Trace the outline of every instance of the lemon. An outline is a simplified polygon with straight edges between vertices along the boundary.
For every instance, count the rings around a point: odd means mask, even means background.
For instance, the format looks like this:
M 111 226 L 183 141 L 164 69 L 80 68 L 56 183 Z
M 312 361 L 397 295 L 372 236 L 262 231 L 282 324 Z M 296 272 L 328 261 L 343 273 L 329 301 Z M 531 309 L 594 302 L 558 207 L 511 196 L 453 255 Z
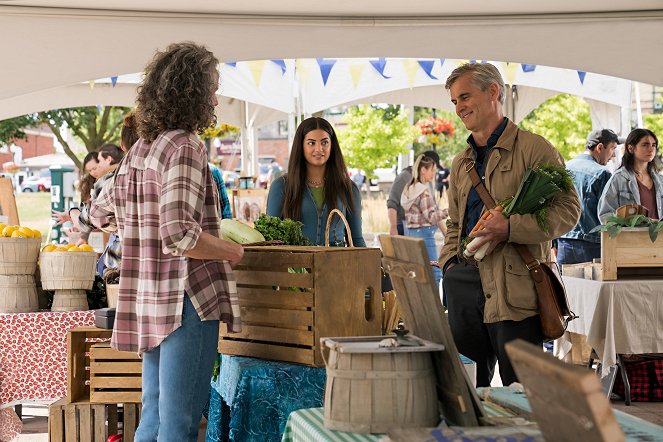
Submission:
M 41 232 L 39 230 L 35 229 L 31 229 L 31 230 L 33 234 L 33 238 L 41 238 L 42 236 Z
M 11 238 L 25 238 L 22 233 L 18 230 L 14 230 L 13 232 L 12 230 Z
M 66 252 L 67 250 L 67 248 L 63 246 L 58 246 L 52 251 L 57 252 Z
M 42 250 L 42 252 L 51 252 L 56 250 L 57 248 L 58 247 L 52 244 L 48 244 L 50 245 L 46 245 Z
M 2 232 L 3 230 L 6 226 L 6 224 L 2 223 L 0 223 L 0 236 L 2 236 Z
M 21 237 L 26 238 L 33 238 L 34 236 L 33 230 L 27 227 L 19 227 L 16 231 L 20 233 Z
M 78 252 L 82 251 L 79 247 L 74 245 L 74 247 L 69 248 L 68 251 L 71 252 Z
M 82 245 L 78 247 L 82 250 L 80 251 L 93 252 L 94 252 L 94 248 L 88 244 L 82 244 Z
M 77 247 L 75 243 L 71 243 L 69 244 L 68 244 L 64 247 L 68 250 L 71 250 L 72 248 Z
M 7 237 L 12 237 L 13 232 L 16 230 L 15 226 L 10 226 L 8 225 L 4 227 L 2 231 L 2 236 Z

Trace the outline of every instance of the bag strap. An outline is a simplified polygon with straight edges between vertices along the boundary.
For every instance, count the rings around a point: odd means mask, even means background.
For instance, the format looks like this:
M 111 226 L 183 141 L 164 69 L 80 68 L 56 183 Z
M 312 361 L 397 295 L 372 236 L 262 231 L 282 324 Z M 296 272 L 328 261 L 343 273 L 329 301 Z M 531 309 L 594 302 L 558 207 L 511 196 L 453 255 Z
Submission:
M 473 186 L 477 192 L 485 206 L 490 209 L 492 209 L 497 206 L 494 200 L 487 190 L 476 169 L 474 161 L 471 161 L 466 165 L 465 170 L 469 175 Z M 542 277 L 539 271 L 540 263 L 537 259 L 535 259 L 529 250 L 524 244 L 512 243 L 514 247 L 530 272 L 533 278 L 538 281 Z
M 337 209 L 332 209 L 329 214 L 326 225 L 325 234 L 325 246 L 329 247 L 330 243 L 329 242 L 329 236 L 330 226 L 332 219 L 335 214 L 338 215 L 344 224 L 346 229 L 348 242 L 349 247 L 354 247 L 352 237 L 352 233 L 349 225 L 345 217 L 341 211 Z

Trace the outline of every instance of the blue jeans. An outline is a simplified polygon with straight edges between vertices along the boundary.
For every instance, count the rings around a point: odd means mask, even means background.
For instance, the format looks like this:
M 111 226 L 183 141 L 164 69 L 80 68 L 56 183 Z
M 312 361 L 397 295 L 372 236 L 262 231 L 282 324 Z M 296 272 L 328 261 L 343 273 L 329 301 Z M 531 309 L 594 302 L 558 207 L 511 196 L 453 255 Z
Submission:
M 595 258 L 601 258 L 601 244 L 575 239 L 560 238 L 556 241 L 558 242 L 557 261 L 560 264 L 572 264 L 590 262 Z
M 142 377 L 142 409 L 140 423 L 135 435 L 135 442 L 170 441 L 175 442 L 196 441 L 203 409 L 209 397 L 210 384 L 217 348 L 219 321 L 201 321 L 187 294 L 185 293 L 181 327 L 174 331 L 157 347 L 143 354 Z
M 428 255 L 430 261 L 438 261 L 439 257 L 435 240 L 434 235 L 437 229 L 437 226 L 426 226 L 428 227 L 412 228 L 405 228 L 405 235 L 410 237 L 419 238 L 424 240 Z M 440 268 L 433 267 L 433 271 L 435 278 L 436 287 L 438 287 L 442 276 Z

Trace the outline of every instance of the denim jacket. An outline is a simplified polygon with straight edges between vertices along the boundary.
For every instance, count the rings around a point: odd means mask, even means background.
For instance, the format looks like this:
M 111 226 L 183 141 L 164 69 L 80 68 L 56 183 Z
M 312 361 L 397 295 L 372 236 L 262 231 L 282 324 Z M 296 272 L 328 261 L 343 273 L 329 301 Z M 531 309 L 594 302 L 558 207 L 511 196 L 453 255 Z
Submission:
M 625 168 L 621 166 L 614 174 L 606 186 L 600 200 L 598 211 L 598 215 L 602 222 L 615 213 L 616 209 L 626 204 L 641 204 L 640 195 L 636 177 L 634 173 L 629 171 Z M 656 194 L 656 203 L 659 216 L 661 216 L 663 204 L 663 176 L 658 173 L 653 173 L 651 177 L 653 181 Z
M 572 172 L 573 182 L 579 197 L 581 204 L 582 212 L 579 221 L 573 229 L 561 237 L 562 238 L 583 240 L 594 243 L 600 243 L 600 234 L 597 232 L 589 233 L 592 229 L 601 223 L 598 217 L 598 211 L 599 200 L 602 193 L 612 174 L 605 166 L 601 165 L 590 155 L 586 153 L 582 153 L 567 163 L 567 169 Z
M 314 245 L 325 246 L 325 228 L 330 211 L 325 203 L 321 209 L 316 204 L 312 193 L 307 186 L 302 200 L 301 219 L 303 225 L 302 232 Z M 353 183 L 352 187 L 355 206 L 350 213 L 339 198 L 337 202 L 337 207 L 347 219 L 352 235 L 354 246 L 359 247 L 367 247 L 363 238 L 361 218 L 361 197 L 358 187 Z M 285 175 L 274 180 L 269 191 L 267 203 L 267 214 L 271 216 L 282 217 L 283 206 L 285 193 Z M 345 226 L 340 217 L 334 216 L 330 225 L 329 242 L 331 246 L 343 246 L 345 238 Z

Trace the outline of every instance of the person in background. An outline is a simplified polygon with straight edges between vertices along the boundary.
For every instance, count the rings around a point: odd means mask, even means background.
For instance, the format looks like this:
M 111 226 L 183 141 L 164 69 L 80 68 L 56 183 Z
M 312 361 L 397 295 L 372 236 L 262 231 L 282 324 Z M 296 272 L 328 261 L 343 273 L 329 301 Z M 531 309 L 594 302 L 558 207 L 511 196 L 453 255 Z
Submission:
M 241 328 L 235 280 L 231 265 L 239 262 L 244 254 L 242 246 L 220 239 L 219 203 L 205 147 L 196 135 L 215 124 L 214 110 L 218 103 L 216 93 L 219 84 L 218 59 L 204 47 L 190 42 L 172 44 L 164 51 L 158 52 L 146 68 L 142 84 L 138 87 L 136 117 L 140 139 L 130 150 L 115 174 L 112 184 L 106 185 L 91 203 L 90 216 L 92 222 L 104 230 L 117 231 L 122 239 L 119 294 L 111 345 L 118 350 L 136 352 L 142 355 L 142 409 L 140 423 L 135 435 L 136 442 L 161 440 L 176 441 L 196 441 L 202 412 L 207 399 L 216 352 L 220 320 L 225 322 L 230 333 L 239 332 Z
M 226 188 L 221 171 L 212 163 L 207 163 L 212 173 L 212 176 L 216 186 L 219 195 L 220 211 L 219 213 L 222 219 L 232 219 L 232 212 Z
M 92 189 L 96 180 L 101 176 L 101 170 L 99 167 L 97 151 L 92 151 L 85 155 L 82 163 L 83 169 L 78 184 L 79 191 L 81 195 L 80 205 L 87 203 L 90 198 Z M 79 227 L 77 218 L 73 219 L 68 212 L 61 212 L 53 210 L 52 215 L 56 225 L 63 225 L 63 229 L 73 229 L 78 232 Z
M 405 214 L 401 204 L 401 196 L 404 188 L 412 179 L 412 166 L 408 166 L 399 173 L 392 184 L 387 201 L 388 218 L 390 226 L 390 235 L 405 235 L 403 224 L 405 218 Z M 441 168 L 439 156 L 434 150 L 429 150 L 422 153 L 427 157 L 432 159 L 438 169 Z M 433 193 L 436 189 L 432 188 Z
M 506 386 L 518 380 L 504 347 L 507 342 L 520 338 L 541 347 L 543 340 L 535 286 L 525 263 L 515 249 L 514 243 L 525 244 L 534 258 L 540 261 L 548 261 L 552 239 L 570 230 L 579 221 L 580 203 L 574 189 L 557 197 L 547 211 L 548 231 L 541 230 L 534 214 L 513 215 L 506 219 L 499 210 L 490 209 L 491 219 L 480 220 L 485 206 L 470 179 L 468 168 L 473 165 L 493 200 L 501 201 L 516 194 L 526 170 L 541 163 L 563 165 L 563 159 L 557 150 L 543 137 L 522 129 L 504 116 L 505 84 L 497 68 L 489 63 L 467 63 L 453 70 L 445 84 L 457 114 L 470 132 L 467 148 L 453 159 L 450 176 L 448 233 L 438 261 L 443 269 L 443 288 L 447 298 L 449 323 L 458 351 L 477 363 L 477 386 L 490 386 L 497 361 L 502 382 Z M 482 237 L 482 244 L 491 241 L 487 256 L 479 263 L 463 260 L 462 242 L 468 237 Z M 470 234 L 477 223 L 485 228 Z
M 436 180 L 437 191 L 439 192 L 439 198 L 441 199 L 445 190 L 449 188 L 449 175 L 450 171 L 449 170 L 444 163 L 441 163 L 440 168 L 437 173 Z
M 448 214 L 448 210 L 439 210 L 429 184 L 434 181 L 437 174 L 437 168 L 433 159 L 422 154 L 416 159 L 413 169 L 412 178 L 403 191 L 401 198 L 401 205 L 405 213 L 406 236 L 424 239 L 430 261 L 438 261 L 438 252 L 435 240 L 435 232 L 438 228 L 443 232 L 447 230 L 443 223 Z M 436 280 L 436 286 L 439 286 L 441 275 L 440 269 L 435 265 L 433 269 Z
M 663 176 L 659 173 L 661 169 L 660 161 L 657 155 L 658 140 L 654 132 L 648 129 L 638 128 L 631 131 L 627 137 L 625 143 L 621 166 L 614 174 L 605 187 L 600 199 L 598 209 L 598 215 L 601 221 L 605 222 L 606 218 L 615 214 L 616 209 L 627 204 L 637 204 L 646 207 L 650 218 L 657 219 L 661 218 L 663 207 Z
M 349 177 L 348 172 L 335 131 L 329 122 L 320 117 L 312 117 L 305 120 L 298 126 L 293 141 L 287 174 L 276 179 L 270 188 L 267 203 L 267 215 L 293 219 L 303 223 L 303 233 L 314 245 L 326 245 L 325 228 L 329 214 L 333 208 L 340 210 L 346 218 L 350 228 L 354 245 L 358 247 L 366 247 L 362 232 L 361 217 L 361 202 L 359 190 Z M 329 234 L 329 244 L 333 246 L 342 246 L 346 244 L 345 235 L 345 224 L 336 216 L 332 222 Z
M 99 150 L 98 157 L 99 168 L 101 169 L 100 175 L 104 175 L 114 169 L 116 165 L 120 162 L 124 155 L 127 149 L 131 147 L 131 144 L 127 147 L 121 148 L 114 144 L 108 143 L 101 146 Z
M 562 264 L 571 264 L 589 262 L 601 256 L 601 241 L 599 232 L 589 233 L 600 223 L 597 210 L 601 194 L 612 174 L 605 165 L 614 157 L 617 145 L 625 142 L 609 129 L 594 130 L 588 135 L 585 152 L 566 163 L 566 167 L 572 174 L 574 185 L 582 205 L 582 213 L 579 221 L 573 229 L 557 240 L 557 263 Z

